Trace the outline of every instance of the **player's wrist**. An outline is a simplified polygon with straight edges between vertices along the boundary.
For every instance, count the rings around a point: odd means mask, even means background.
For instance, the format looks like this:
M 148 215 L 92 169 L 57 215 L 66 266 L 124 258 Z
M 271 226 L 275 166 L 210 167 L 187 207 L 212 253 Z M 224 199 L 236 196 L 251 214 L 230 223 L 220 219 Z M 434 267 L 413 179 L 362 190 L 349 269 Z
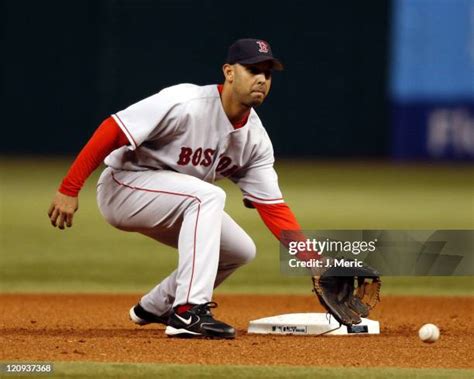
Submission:
M 57 192 L 63 195 L 65 195 L 71 197 L 78 197 L 79 190 L 73 189 L 70 188 L 61 184 Z

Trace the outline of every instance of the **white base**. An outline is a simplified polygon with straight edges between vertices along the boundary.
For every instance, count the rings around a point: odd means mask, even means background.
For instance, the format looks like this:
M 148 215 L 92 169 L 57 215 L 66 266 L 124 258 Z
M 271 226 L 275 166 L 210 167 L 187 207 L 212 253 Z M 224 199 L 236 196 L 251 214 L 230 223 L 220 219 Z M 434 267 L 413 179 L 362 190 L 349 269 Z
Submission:
M 249 322 L 248 333 L 253 334 L 301 335 L 335 335 L 380 334 L 380 326 L 378 321 L 362 318 L 362 323 L 349 327 L 341 325 L 332 317 L 325 313 L 295 313 L 291 314 L 286 314 L 263 318 Z

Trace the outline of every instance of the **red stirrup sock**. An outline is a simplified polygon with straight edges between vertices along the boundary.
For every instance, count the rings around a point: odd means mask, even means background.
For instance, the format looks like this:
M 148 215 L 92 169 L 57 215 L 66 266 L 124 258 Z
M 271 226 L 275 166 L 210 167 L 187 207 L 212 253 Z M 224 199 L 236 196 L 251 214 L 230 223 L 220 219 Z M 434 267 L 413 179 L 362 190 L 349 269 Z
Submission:
M 193 304 L 183 304 L 185 305 L 180 305 L 175 308 L 175 312 L 178 314 L 182 314 L 186 312 L 194 306 Z

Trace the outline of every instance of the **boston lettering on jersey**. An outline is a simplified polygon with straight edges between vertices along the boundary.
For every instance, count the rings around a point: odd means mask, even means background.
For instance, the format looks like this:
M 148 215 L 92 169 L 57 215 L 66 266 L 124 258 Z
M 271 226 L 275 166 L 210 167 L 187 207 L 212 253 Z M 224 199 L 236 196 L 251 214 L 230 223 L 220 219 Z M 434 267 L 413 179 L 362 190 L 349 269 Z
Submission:
M 209 167 L 212 163 L 216 150 L 209 148 L 206 149 L 202 148 L 198 148 L 193 151 L 193 149 L 189 147 L 181 147 L 181 151 L 177 161 L 177 165 L 185 166 L 191 164 L 194 166 L 200 166 Z M 216 172 L 223 176 L 230 176 L 240 167 L 236 165 L 232 165 L 232 159 L 228 157 L 221 154 L 219 157 L 219 161 L 216 167 Z

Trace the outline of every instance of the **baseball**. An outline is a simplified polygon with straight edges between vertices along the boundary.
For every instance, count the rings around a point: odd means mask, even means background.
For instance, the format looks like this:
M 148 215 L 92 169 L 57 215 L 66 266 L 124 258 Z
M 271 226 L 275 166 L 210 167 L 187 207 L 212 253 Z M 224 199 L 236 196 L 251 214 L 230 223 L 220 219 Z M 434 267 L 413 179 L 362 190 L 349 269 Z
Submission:
M 433 324 L 429 323 L 424 325 L 420 328 L 418 333 L 421 340 L 426 343 L 433 343 L 438 340 L 440 336 L 440 332 L 438 327 Z

